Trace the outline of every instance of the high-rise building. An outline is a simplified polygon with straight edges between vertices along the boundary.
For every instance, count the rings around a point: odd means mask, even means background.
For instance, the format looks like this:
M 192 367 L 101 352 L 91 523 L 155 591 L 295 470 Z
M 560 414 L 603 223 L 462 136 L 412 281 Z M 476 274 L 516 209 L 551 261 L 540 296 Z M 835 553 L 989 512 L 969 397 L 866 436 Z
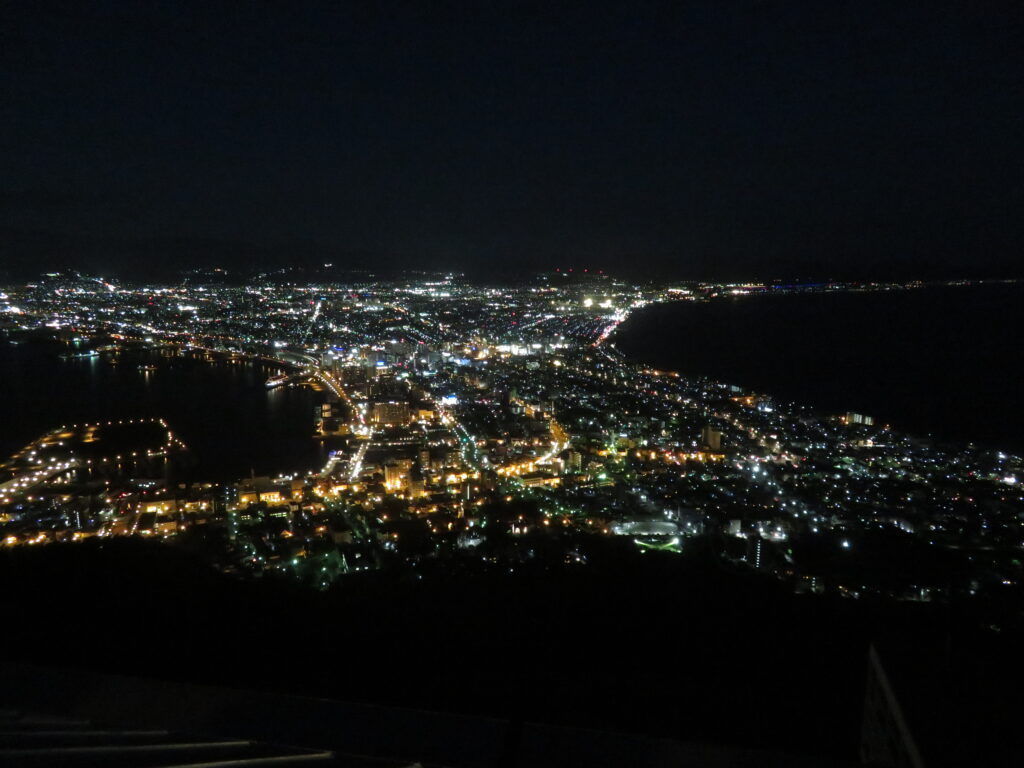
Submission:
M 386 401 L 382 402 L 374 402 L 372 409 L 371 418 L 374 424 L 389 426 L 397 426 L 409 424 L 410 418 L 410 410 L 407 402 L 399 401 Z
M 318 428 L 321 435 L 339 435 L 346 434 L 349 430 L 346 415 L 346 409 L 341 403 L 333 402 L 321 404 L 319 408 Z
M 572 473 L 580 473 L 582 470 L 582 461 L 583 457 L 581 453 L 571 449 L 567 454 L 566 466 L 568 471 Z
M 392 461 L 384 465 L 384 476 L 386 489 L 394 491 L 403 489 L 407 486 L 409 477 L 409 461 Z
M 702 444 L 711 451 L 716 452 L 721 452 L 721 444 L 722 432 L 715 429 L 709 424 L 704 426 L 702 430 Z
M 848 412 L 843 419 L 846 424 L 858 424 L 867 426 L 871 426 L 874 424 L 874 420 L 872 416 L 852 412 Z

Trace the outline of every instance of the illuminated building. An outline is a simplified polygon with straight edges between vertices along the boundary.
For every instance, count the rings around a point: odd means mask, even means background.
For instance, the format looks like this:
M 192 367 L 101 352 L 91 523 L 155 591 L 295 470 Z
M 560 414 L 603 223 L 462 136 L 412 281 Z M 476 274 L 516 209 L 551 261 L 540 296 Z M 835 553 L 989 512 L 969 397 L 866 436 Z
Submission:
M 721 444 L 722 432 L 713 428 L 711 425 L 705 425 L 702 430 L 702 444 L 708 448 L 711 452 L 721 452 Z
M 319 406 L 318 431 L 323 435 L 343 435 L 349 433 L 349 426 L 346 420 L 346 411 L 342 404 L 337 402 L 324 403 Z
M 383 402 L 375 402 L 372 407 L 372 412 L 371 419 L 374 424 L 386 426 L 399 426 L 408 424 L 410 420 L 410 412 L 409 403 L 402 401 L 385 401 Z
M 874 426 L 874 418 L 871 416 L 853 412 L 847 412 L 843 419 L 845 424 L 855 424 L 867 426 Z

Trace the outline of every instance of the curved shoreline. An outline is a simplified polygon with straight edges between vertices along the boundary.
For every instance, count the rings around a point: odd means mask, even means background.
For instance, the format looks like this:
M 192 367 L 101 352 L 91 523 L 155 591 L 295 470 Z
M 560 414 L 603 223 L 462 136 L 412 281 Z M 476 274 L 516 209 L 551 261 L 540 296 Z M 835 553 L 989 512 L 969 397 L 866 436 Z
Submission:
M 734 384 L 825 413 L 865 412 L 913 434 L 964 443 L 972 442 L 1020 453 L 1022 432 L 1013 413 L 1015 364 L 1007 351 L 1020 339 L 1012 319 L 1019 312 L 1020 286 L 998 285 L 969 288 L 937 286 L 938 290 L 903 292 L 856 292 L 768 296 L 779 302 L 697 302 L 684 299 L 653 303 L 632 312 L 609 340 L 625 359 L 694 378 Z
M 8 404 L 5 419 L 11 421 L 11 450 L 62 423 L 153 416 L 165 418 L 178 433 L 185 433 L 198 462 L 188 473 L 204 481 L 233 482 L 249 474 L 254 462 L 259 473 L 316 469 L 321 463 L 321 452 L 313 438 L 313 408 L 317 395 L 303 395 L 301 400 L 275 398 L 275 406 L 264 383 L 267 375 L 230 365 L 233 360 L 268 370 L 299 371 L 301 365 L 259 355 L 243 355 L 179 344 L 128 348 L 118 353 L 157 363 L 158 371 L 139 373 L 147 378 L 180 375 L 182 380 L 152 379 L 157 388 L 134 381 L 135 362 L 126 357 L 120 371 L 101 355 L 92 359 L 95 373 L 49 370 L 46 365 L 57 364 L 58 349 L 46 349 L 27 341 L 7 355 L 19 355 L 23 347 L 38 347 L 23 359 L 30 384 Z M 95 388 L 101 380 L 116 382 L 121 394 L 105 394 Z M 69 406 L 45 407 L 38 391 Z M 226 421 L 216 419 L 217 412 L 232 411 L 237 415 Z M 295 441 L 301 436 L 310 438 L 307 452 Z M 161 348 L 175 351 L 169 360 L 159 356 Z M 307 454 L 308 459 L 297 464 L 288 458 Z M 76 391 L 92 392 L 87 401 L 75 395 Z M 257 460 L 262 451 L 267 452 L 267 461 Z M 177 367 L 158 364 L 178 360 Z M 18 418 L 19 410 L 35 416 Z M 307 398 L 311 403 L 309 410 L 302 407 Z M 216 371 L 212 373 L 198 373 L 203 369 Z

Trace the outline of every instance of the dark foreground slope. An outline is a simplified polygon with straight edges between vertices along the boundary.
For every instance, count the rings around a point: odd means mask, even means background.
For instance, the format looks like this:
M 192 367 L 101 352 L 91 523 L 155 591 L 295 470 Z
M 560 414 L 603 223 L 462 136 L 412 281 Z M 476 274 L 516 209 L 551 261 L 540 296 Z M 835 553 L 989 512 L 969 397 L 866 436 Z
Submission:
M 661 556 L 614 549 L 585 567 L 524 569 L 505 574 L 463 567 L 457 575 L 423 571 L 345 579 L 332 592 L 318 593 L 281 581 L 244 582 L 220 575 L 182 551 L 157 544 L 123 540 L 105 543 L 13 550 L 0 555 L 2 654 L 9 659 L 187 681 L 667 736 L 683 740 L 740 745 L 843 758 L 857 756 L 868 644 L 875 641 L 925 753 L 934 752 L 936 765 L 955 748 L 972 755 L 1014 748 L 1011 724 L 1016 705 L 969 706 L 969 717 L 956 714 L 967 702 L 989 700 L 1021 679 L 1012 629 L 998 635 L 975 629 L 971 618 L 943 607 L 922 605 L 874 606 L 856 602 L 790 596 L 776 582 L 701 556 Z M 946 731 L 954 720 L 959 728 L 955 741 Z

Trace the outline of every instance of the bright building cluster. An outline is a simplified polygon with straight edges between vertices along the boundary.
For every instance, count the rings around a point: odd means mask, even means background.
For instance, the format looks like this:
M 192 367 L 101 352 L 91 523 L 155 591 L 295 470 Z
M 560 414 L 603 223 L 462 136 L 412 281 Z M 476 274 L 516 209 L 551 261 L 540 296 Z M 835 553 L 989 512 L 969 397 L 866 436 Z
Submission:
M 131 420 L 58 426 L 0 466 L 0 541 L 16 546 L 124 535 L 159 537 L 198 549 L 221 570 L 242 574 L 286 573 L 323 588 L 354 572 L 378 569 L 580 567 L 612 545 L 680 553 L 695 545 L 788 582 L 795 591 L 924 601 L 1000 592 L 1022 581 L 1024 463 L 1019 457 L 969 446 L 947 446 L 899 433 L 863 414 L 828 415 L 709 379 L 653 369 L 627 359 L 613 347 L 614 329 L 636 310 L 652 303 L 771 292 L 912 289 L 911 285 L 635 285 L 600 274 L 555 272 L 509 289 L 472 284 L 454 275 L 411 275 L 396 279 L 299 280 L 285 271 L 235 285 L 213 270 L 172 286 L 124 285 L 82 276 L 52 275 L 34 284 L 6 287 L 0 295 L 0 326 L 8 337 L 43 332 L 65 339 L 71 356 L 90 356 L 108 365 L 137 350 L 215 360 L 259 360 L 275 367 L 265 387 L 312 386 L 319 394 L 309 433 L 330 447 L 327 464 L 288 476 L 225 478 L 219 483 L 178 483 L 175 467 L 190 452 L 165 421 Z M 951 561 L 967 565 L 960 577 L 949 578 Z

